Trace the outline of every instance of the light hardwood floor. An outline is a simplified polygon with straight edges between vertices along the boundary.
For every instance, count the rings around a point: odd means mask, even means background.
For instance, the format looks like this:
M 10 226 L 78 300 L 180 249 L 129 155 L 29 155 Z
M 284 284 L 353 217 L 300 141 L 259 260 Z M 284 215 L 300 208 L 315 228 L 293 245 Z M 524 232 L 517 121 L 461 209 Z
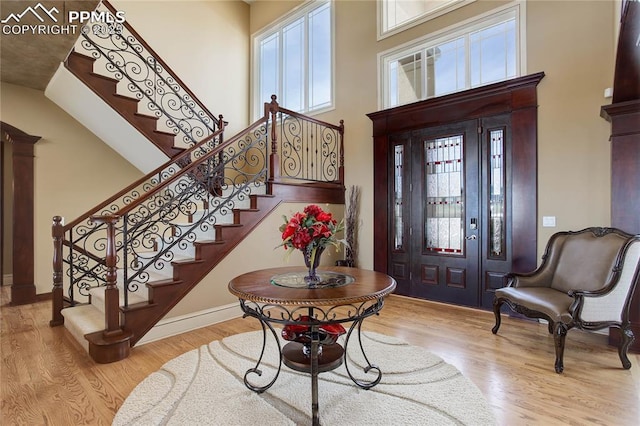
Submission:
M 490 330 L 494 323 L 493 313 L 397 296 L 389 296 L 380 315 L 365 320 L 364 329 L 395 336 L 438 355 L 460 370 L 480 388 L 493 410 L 500 425 L 595 425 L 636 426 L 640 424 L 640 355 L 631 354 L 632 369 L 622 369 L 616 349 L 606 345 L 606 337 L 573 330 L 568 333 L 565 354 L 565 372 L 559 376 L 553 369 L 554 357 L 553 340 L 546 326 L 529 321 L 504 317 L 499 334 L 495 337 Z M 128 359 L 112 364 L 95 364 L 63 327 L 49 328 L 50 301 L 15 307 L 8 306 L 8 287 L 0 288 L 1 341 L 1 425 L 109 425 L 122 402 L 137 384 L 172 358 L 214 340 L 259 328 L 256 319 L 236 319 L 134 348 Z M 416 425 L 424 424 L 416 418 Z

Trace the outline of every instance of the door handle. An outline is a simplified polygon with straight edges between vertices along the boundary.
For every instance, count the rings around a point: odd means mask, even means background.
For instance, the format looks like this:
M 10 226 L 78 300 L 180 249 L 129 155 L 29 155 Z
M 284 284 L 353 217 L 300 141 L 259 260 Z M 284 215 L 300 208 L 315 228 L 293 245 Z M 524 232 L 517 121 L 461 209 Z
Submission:
M 471 235 L 467 237 L 464 238 L 467 240 L 476 240 L 477 238 L 478 237 L 474 234 L 472 235 Z

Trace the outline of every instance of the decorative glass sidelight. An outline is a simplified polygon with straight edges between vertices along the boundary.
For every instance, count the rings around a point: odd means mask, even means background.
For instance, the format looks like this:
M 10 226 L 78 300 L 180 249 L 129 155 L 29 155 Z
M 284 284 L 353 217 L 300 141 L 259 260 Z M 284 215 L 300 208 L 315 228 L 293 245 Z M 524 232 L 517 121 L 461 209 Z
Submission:
M 464 211 L 463 190 L 464 184 L 463 165 L 463 134 L 454 136 L 425 141 L 424 146 L 425 171 L 424 176 L 425 181 L 423 187 L 425 192 L 424 197 L 424 249 L 429 251 L 460 255 L 464 254 L 463 237 Z
M 394 250 L 400 250 L 403 248 L 403 189 L 403 169 L 404 145 L 396 145 L 394 148 L 394 205 L 393 218 Z
M 504 225 L 505 213 L 505 176 L 504 153 L 504 129 L 489 130 L 489 157 L 490 161 L 489 184 L 490 189 L 489 212 L 490 221 L 489 226 L 489 257 L 500 257 L 504 256 L 505 250 L 505 229 Z

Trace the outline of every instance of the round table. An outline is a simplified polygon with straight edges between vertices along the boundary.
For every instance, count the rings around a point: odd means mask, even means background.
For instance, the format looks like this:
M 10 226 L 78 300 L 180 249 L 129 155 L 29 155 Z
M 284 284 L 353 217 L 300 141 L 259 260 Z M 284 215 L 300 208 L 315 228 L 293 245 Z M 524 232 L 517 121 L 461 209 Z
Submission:
M 378 367 L 370 363 L 360 340 L 361 326 L 364 319 L 379 312 L 384 304 L 384 298 L 395 289 L 396 283 L 394 279 L 380 272 L 348 267 L 320 267 L 319 273 L 324 281 L 313 288 L 308 288 L 301 279 L 308 271 L 297 266 L 259 270 L 243 274 L 231 280 L 228 286 L 229 292 L 238 297 L 245 316 L 250 316 L 259 320 L 264 334 L 262 351 L 256 365 L 245 372 L 244 383 L 250 389 L 260 394 L 272 386 L 278 378 L 283 363 L 294 370 L 308 372 L 311 376 L 313 425 L 319 425 L 318 408 L 318 373 L 335 369 L 344 362 L 349 377 L 356 385 L 364 389 L 369 389 L 379 383 L 382 373 Z M 251 374 L 262 375 L 260 368 L 267 340 L 268 329 L 277 343 L 280 359 L 277 372 L 272 380 L 264 386 L 251 385 Z M 364 369 L 365 373 L 377 373 L 374 379 L 367 382 L 357 379 L 351 374 L 346 358 L 346 351 L 353 330 L 357 330 L 359 345 L 367 365 Z M 308 343 L 290 342 L 283 347 L 272 324 L 291 325 L 308 327 Z M 324 345 L 319 342 L 323 326 L 334 326 L 343 323 L 350 323 L 343 346 L 338 343 Z

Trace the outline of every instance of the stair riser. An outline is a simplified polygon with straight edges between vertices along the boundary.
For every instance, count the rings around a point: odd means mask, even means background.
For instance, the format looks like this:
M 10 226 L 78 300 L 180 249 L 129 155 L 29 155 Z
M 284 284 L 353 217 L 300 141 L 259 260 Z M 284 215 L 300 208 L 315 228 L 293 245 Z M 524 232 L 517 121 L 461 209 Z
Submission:
M 78 73 L 85 74 L 92 73 L 95 60 L 92 58 L 85 55 L 80 54 L 74 51 L 69 54 L 66 64 L 67 64 L 67 68 L 75 74 Z
M 140 285 L 137 291 L 128 293 L 128 304 L 140 303 L 149 300 L 147 285 Z M 92 290 L 92 305 L 101 312 L 105 313 L 105 298 L 104 287 Z M 124 297 L 125 299 L 125 293 L 123 289 L 119 287 L 119 306 L 125 306 Z

